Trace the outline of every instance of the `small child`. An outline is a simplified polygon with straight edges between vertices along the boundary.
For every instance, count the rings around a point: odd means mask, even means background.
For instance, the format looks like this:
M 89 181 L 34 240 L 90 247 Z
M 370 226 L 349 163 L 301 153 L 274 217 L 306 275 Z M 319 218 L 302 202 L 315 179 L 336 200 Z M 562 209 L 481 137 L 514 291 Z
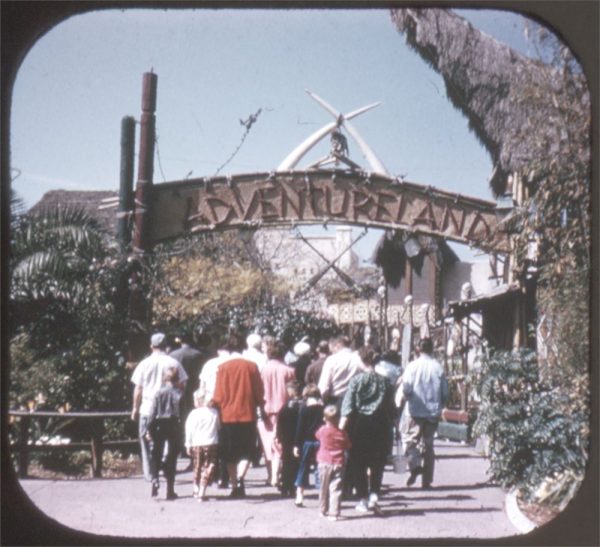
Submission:
M 298 461 L 294 456 L 294 442 L 299 412 L 303 406 L 303 402 L 300 396 L 300 389 L 297 380 L 290 380 L 286 385 L 288 400 L 287 404 L 279 411 L 276 426 L 275 442 L 279 445 L 281 452 L 281 493 L 283 497 L 289 497 L 293 496 L 294 482 L 298 468 Z
M 323 423 L 323 406 L 321 399 L 320 392 L 316 384 L 312 383 L 306 386 L 303 391 L 303 397 L 305 401 L 305 405 L 300 409 L 294 443 L 294 456 L 300 459 L 299 467 L 295 482 L 296 490 L 296 495 L 295 504 L 299 507 L 303 507 L 304 495 L 304 490 L 309 484 L 309 476 L 311 465 L 315 464 L 315 457 L 319 444 L 315 437 L 316 431 L 320 428 Z M 316 484 L 318 487 L 318 473 L 317 471 Z
M 320 482 L 319 502 L 321 516 L 329 515 L 329 520 L 334 521 L 339 520 L 342 490 L 342 483 L 345 465 L 345 451 L 350 449 L 351 443 L 347 433 L 338 427 L 339 419 L 339 409 L 334 405 L 327 405 L 323 411 L 325 423 L 314 435 L 320 443 L 316 458 L 318 463 Z
M 162 379 L 163 385 L 153 398 L 151 409 L 148 419 L 145 435 L 147 440 L 153 443 L 150 465 L 152 480 L 151 496 L 156 498 L 159 488 L 159 472 L 166 445 L 166 456 L 163 469 L 167 484 L 166 500 L 173 500 L 177 498 L 174 488 L 177 458 L 180 444 L 180 417 L 181 391 L 176 387 L 178 383 L 178 370 L 170 367 L 164 371 Z
M 220 422 L 217 409 L 206 406 L 205 396 L 197 390 L 194 395 L 195 409 L 189 413 L 185 426 L 185 444 L 188 455 L 192 456 L 193 466 L 193 496 L 197 498 L 202 502 L 206 500 L 206 490 L 208 485 L 212 480 L 217 464 Z

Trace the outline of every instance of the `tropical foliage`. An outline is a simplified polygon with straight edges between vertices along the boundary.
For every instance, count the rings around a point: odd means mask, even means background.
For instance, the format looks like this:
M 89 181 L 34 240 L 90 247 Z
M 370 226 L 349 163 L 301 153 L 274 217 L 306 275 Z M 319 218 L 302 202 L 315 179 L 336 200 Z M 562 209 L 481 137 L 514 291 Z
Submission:
M 11 370 L 9 395 L 11 407 L 22 407 L 37 401 L 50 408 L 94 409 L 123 408 L 128 390 L 127 372 L 124 367 L 124 312 L 122 291 L 127 264 L 108 243 L 103 233 L 92 219 L 83 212 L 68 208 L 60 208 L 35 215 L 14 215 L 11 242 L 9 318 Z
M 517 487 L 527 498 L 542 501 L 541 493 L 548 490 L 547 479 L 562 484 L 561 477 L 574 477 L 575 485 L 563 492 L 573 496 L 583 478 L 588 452 L 588 415 L 572 395 L 542 377 L 535 353 L 527 350 L 515 352 L 485 352 L 482 359 L 482 365 L 477 384 L 477 390 L 481 399 L 475 432 L 489 436 L 490 474 L 493 480 L 506 487 Z M 548 502 L 557 500 L 548 495 L 542 500 Z M 564 505 L 570 499 L 560 498 L 558 502 Z
M 590 97 L 587 81 L 571 50 L 544 27 L 539 27 L 536 39 L 543 47 L 553 72 L 546 72 L 544 78 L 529 81 L 525 93 L 510 98 L 528 108 L 538 108 L 544 98 L 547 105 L 549 95 L 551 108 L 546 112 L 549 126 L 558 130 L 536 132 L 535 138 L 530 138 L 530 159 L 524 172 L 530 195 L 523 204 L 521 220 L 515 242 L 517 273 L 524 278 L 534 272 L 537 278 L 538 340 L 538 359 L 542 378 L 567 395 L 579 415 L 589 418 L 590 326 L 591 230 L 591 190 L 590 186 L 591 124 Z M 524 139 L 529 129 L 523 125 L 520 136 Z

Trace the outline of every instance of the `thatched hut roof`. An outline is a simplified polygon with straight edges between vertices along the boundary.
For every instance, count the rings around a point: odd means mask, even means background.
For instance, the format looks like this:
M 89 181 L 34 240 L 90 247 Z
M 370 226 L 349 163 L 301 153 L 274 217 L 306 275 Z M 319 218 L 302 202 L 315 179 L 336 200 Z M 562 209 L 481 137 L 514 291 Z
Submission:
M 46 210 L 51 210 L 60 207 L 66 207 L 75 208 L 83 210 L 98 222 L 101 227 L 114 237 L 117 231 L 117 208 L 99 209 L 103 199 L 109 198 L 118 197 L 118 193 L 113 191 L 81 191 L 53 190 L 45 193 L 39 201 L 29 209 L 28 213 L 35 214 L 40 213 Z
M 560 140 L 567 134 L 564 116 L 560 115 L 557 98 L 568 96 L 566 79 L 554 67 L 525 57 L 477 29 L 461 17 L 446 9 L 426 9 L 405 8 L 391 10 L 391 17 L 398 30 L 406 36 L 407 43 L 443 77 L 449 99 L 468 118 L 470 127 L 490 154 L 495 167 L 490 183 L 496 197 L 506 191 L 508 175 L 516 172 L 522 174 L 525 166 L 531 159 L 533 150 L 537 150 L 536 155 L 551 158 L 558 153 Z

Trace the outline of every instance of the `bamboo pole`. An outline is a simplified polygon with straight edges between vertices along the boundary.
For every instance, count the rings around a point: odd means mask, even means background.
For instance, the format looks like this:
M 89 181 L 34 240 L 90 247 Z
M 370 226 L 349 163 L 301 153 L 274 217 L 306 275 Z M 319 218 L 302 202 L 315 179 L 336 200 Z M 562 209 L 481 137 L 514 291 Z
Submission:
M 117 237 L 122 249 L 126 249 L 131 240 L 130 220 L 130 216 L 133 211 L 134 150 L 135 144 L 135 120 L 132 116 L 127 116 L 122 119 L 121 128 L 121 151 L 119 204 L 118 211 Z

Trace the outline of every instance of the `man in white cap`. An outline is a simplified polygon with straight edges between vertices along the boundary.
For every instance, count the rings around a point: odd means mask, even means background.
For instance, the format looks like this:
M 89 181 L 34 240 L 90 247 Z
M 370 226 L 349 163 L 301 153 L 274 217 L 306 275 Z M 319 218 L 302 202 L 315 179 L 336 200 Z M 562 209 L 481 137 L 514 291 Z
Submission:
M 297 358 L 291 365 L 295 371 L 296 379 L 301 389 L 303 389 L 305 385 L 305 379 L 306 371 L 312 360 L 311 347 L 309 343 L 304 338 L 293 346 L 293 351 Z
M 267 360 L 267 356 L 261 351 L 262 345 L 262 336 L 257 333 L 250 333 L 246 339 L 246 349 L 243 351 L 242 356 L 256 364 L 260 373 Z
M 150 457 L 151 449 L 149 441 L 145 437 L 154 396 L 162 387 L 163 375 L 167 369 L 172 368 L 177 370 L 178 383 L 176 387 L 183 391 L 188 377 L 186 371 L 180 363 L 165 352 L 166 344 L 166 335 L 160 332 L 152 335 L 150 342 L 151 354 L 139 363 L 133 373 L 131 380 L 134 385 L 131 419 L 135 421 L 139 418 L 140 451 L 144 476 L 147 481 L 151 481 Z

